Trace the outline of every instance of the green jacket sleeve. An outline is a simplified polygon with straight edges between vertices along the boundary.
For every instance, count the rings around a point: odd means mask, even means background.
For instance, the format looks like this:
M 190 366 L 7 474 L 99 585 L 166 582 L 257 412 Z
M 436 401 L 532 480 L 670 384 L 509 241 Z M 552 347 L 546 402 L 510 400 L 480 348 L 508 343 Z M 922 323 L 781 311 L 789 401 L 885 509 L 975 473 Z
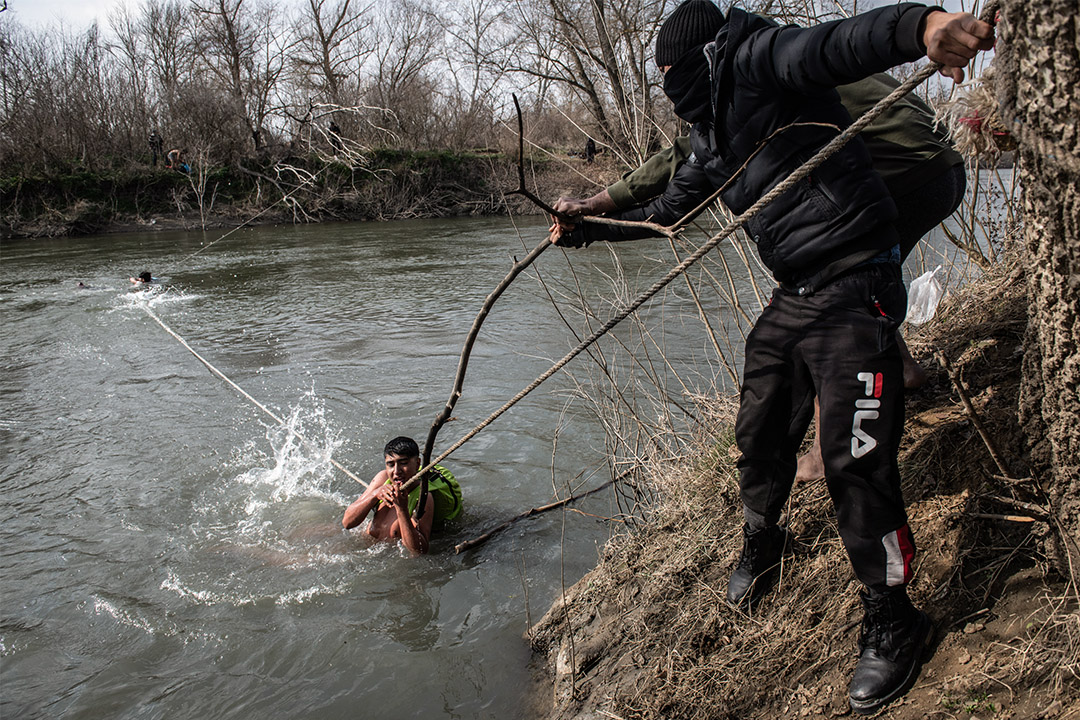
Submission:
M 690 139 L 684 135 L 676 138 L 672 146 L 660 151 L 649 158 L 638 168 L 623 175 L 620 180 L 607 188 L 608 192 L 618 209 L 624 209 L 644 203 L 662 194 L 678 168 L 691 154 Z

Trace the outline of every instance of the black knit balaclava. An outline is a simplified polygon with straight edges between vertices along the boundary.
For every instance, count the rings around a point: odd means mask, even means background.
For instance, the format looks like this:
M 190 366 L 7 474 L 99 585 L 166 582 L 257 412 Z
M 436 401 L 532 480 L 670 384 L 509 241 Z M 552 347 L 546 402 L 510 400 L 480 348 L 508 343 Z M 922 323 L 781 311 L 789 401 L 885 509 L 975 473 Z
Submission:
M 725 22 L 724 13 L 710 0 L 688 0 L 676 8 L 663 24 L 657 35 L 655 60 L 659 67 L 673 66 L 688 50 L 701 46 L 711 41 Z

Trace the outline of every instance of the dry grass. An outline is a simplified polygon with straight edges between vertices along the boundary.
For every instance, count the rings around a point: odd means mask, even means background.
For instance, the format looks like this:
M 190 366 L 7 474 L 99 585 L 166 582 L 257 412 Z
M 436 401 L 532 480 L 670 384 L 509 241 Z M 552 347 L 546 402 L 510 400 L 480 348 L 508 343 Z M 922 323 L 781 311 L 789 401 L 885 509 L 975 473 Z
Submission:
M 611 541 L 599 563 L 533 631 L 534 648 L 546 661 L 554 687 L 550 717 L 686 718 L 829 717 L 847 713 L 847 692 L 861 612 L 855 580 L 836 532 L 830 500 L 821 482 L 796 487 L 785 519 L 798 538 L 792 555 L 785 560 L 779 586 L 751 617 L 729 607 L 721 598 L 740 544 L 741 519 L 731 435 L 732 400 L 698 402 L 697 415 L 705 421 L 691 453 L 646 468 L 659 501 L 640 530 Z M 937 320 L 909 339 L 916 356 L 926 358 L 933 347 L 942 351 L 959 370 L 979 415 L 1020 480 L 1001 480 L 943 370 L 927 365 L 930 383 L 909 400 L 909 425 L 901 460 L 911 521 L 921 548 L 911 597 L 930 613 L 938 629 L 936 644 L 916 687 L 884 713 L 893 718 L 942 717 L 1031 717 L 1047 708 L 1065 713 L 1080 703 L 1080 627 L 1075 586 L 1053 575 L 1039 548 L 1048 526 L 999 520 L 994 517 L 1022 512 L 1002 502 L 1039 504 L 1038 488 L 1024 479 L 1023 447 L 1015 421 L 1020 348 L 1026 315 L 1022 276 L 990 276 L 947 302 Z

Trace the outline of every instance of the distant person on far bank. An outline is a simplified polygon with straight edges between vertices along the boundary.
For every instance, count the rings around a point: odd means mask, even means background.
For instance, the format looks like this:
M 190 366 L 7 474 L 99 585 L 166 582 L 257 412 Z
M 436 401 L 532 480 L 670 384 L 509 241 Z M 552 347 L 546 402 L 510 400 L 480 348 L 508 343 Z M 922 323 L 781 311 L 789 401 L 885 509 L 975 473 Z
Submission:
M 420 452 L 417 443 L 409 437 L 400 436 L 388 442 L 384 449 L 385 468 L 375 476 L 363 494 L 348 507 L 342 520 L 344 529 L 352 529 L 361 525 L 370 513 L 375 512 L 365 532 L 376 540 L 400 541 L 413 555 L 427 554 L 432 532 L 445 523 L 460 516 L 463 506 L 460 486 L 449 470 L 437 465 L 432 468 L 427 494 L 418 486 L 408 493 L 404 492 L 404 487 L 416 474 L 420 467 Z
M 148 143 L 152 157 L 152 167 L 156 167 L 159 157 L 164 158 L 163 151 L 163 140 L 155 129 L 150 132 L 148 139 Z
M 342 131 L 335 121 L 331 121 L 329 124 L 329 139 L 333 149 L 337 152 L 341 152 L 344 148 L 341 138 Z
M 183 161 L 182 156 L 183 150 L 176 148 L 168 151 L 166 168 L 175 170 L 186 174 L 190 174 L 190 168 L 188 164 Z

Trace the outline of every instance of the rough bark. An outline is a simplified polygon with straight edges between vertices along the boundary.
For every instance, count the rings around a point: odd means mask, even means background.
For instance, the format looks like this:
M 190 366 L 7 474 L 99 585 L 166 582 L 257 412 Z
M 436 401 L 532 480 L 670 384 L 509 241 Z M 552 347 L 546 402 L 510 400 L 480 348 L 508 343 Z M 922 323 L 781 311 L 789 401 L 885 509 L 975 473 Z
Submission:
M 1019 416 L 1029 443 L 1034 476 L 1041 481 L 1052 505 L 1059 530 L 1050 549 L 1062 572 L 1080 572 L 1080 389 L 1080 125 L 1080 40 L 1078 36 L 1079 0 L 1005 0 L 998 46 L 998 93 L 1002 112 L 1020 146 L 1024 221 L 1024 248 L 1029 275 L 1031 304 L 1025 347 Z

